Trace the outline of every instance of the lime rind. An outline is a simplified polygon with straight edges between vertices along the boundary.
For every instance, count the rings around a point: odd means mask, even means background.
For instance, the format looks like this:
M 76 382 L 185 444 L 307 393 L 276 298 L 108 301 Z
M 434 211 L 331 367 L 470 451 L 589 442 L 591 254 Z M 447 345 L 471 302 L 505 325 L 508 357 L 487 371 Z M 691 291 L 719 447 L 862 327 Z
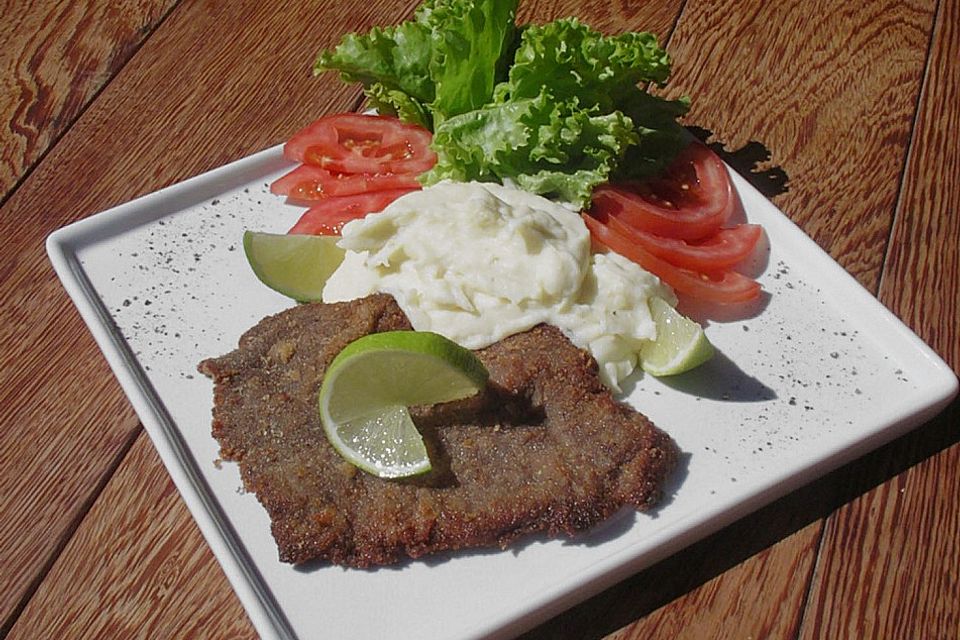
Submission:
M 713 357 L 715 350 L 699 324 L 681 314 L 668 303 L 660 297 L 652 297 L 649 302 L 651 314 L 656 324 L 658 339 L 644 343 L 640 350 L 641 367 L 646 372 L 659 377 L 681 374 L 702 365 Z
M 431 332 L 395 331 L 367 335 L 351 343 L 336 356 L 326 372 L 318 398 L 319 412 L 326 435 L 334 448 L 349 462 L 374 475 L 387 478 L 403 477 L 428 471 L 431 467 L 427 449 L 406 407 L 452 401 L 475 394 L 486 384 L 488 373 L 475 354 L 444 337 Z
M 321 299 L 324 285 L 343 260 L 345 251 L 336 245 L 338 237 L 295 234 L 274 234 L 247 230 L 243 237 L 243 247 L 248 262 L 257 278 L 268 287 L 299 302 L 317 301 Z
M 485 384 L 488 376 L 487 370 L 474 353 L 442 335 L 427 331 L 398 330 L 375 333 L 364 336 L 348 344 L 336 357 L 331 364 L 329 370 L 335 370 L 345 360 L 370 351 L 415 354 L 437 358 L 448 363 L 464 376 L 474 382 L 479 388 Z
M 361 352 L 352 356 L 353 366 L 332 373 L 339 376 L 338 384 L 358 389 L 363 389 L 365 406 L 359 406 L 352 397 L 331 398 L 328 410 L 337 421 L 349 420 L 381 408 L 395 405 L 410 406 L 440 403 L 460 399 L 474 394 L 482 384 L 480 378 L 465 371 L 461 365 L 449 363 L 432 375 L 426 373 L 436 370 L 435 355 L 392 349 Z M 402 370 L 406 375 L 397 375 Z

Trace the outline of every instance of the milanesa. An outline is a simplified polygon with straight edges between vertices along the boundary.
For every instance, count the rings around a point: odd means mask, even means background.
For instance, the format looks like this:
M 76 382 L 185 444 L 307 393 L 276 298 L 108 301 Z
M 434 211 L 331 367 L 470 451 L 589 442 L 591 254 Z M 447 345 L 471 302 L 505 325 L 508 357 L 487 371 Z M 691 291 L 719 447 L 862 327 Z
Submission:
M 371 332 L 410 328 L 406 318 L 391 296 L 375 295 L 349 303 L 301 305 L 266 318 L 244 334 L 235 352 L 202 361 L 198 369 L 214 380 L 213 434 L 221 446 L 221 458 L 238 462 L 245 489 L 255 493 L 269 514 L 281 561 L 292 563 L 320 560 L 353 567 L 372 567 L 445 550 L 506 545 L 527 534 L 572 535 L 605 520 L 627 505 L 643 511 L 656 503 L 679 454 L 672 440 L 640 413 L 613 398 L 599 380 L 595 361 L 552 327 L 543 324 L 477 352 L 491 374 L 487 390 L 465 401 L 415 409 L 413 418 L 427 441 L 434 469 L 427 474 L 399 481 L 378 479 L 354 468 L 337 454 L 327 442 L 317 413 L 317 394 L 325 368 L 346 344 Z

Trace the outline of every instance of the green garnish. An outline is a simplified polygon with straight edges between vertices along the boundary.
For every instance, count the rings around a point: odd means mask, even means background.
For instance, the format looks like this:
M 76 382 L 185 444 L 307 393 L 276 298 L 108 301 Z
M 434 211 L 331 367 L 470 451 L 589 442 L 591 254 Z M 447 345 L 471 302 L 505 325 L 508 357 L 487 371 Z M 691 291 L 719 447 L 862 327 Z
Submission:
M 608 37 L 570 17 L 543 25 L 515 25 L 517 0 L 427 0 L 417 10 L 413 20 L 393 27 L 375 28 L 365 35 L 348 34 L 334 50 L 320 53 L 314 71 L 338 70 L 345 81 L 362 83 L 374 108 L 427 127 L 434 132 L 433 148 L 439 156 L 436 166 L 420 178 L 426 186 L 444 180 L 513 181 L 524 190 L 585 206 L 594 187 L 611 179 L 641 178 L 659 173 L 686 142 L 685 132 L 676 120 L 688 110 L 687 100 L 667 100 L 646 92 L 647 84 L 663 85 L 670 73 L 670 60 L 652 33 L 626 33 Z

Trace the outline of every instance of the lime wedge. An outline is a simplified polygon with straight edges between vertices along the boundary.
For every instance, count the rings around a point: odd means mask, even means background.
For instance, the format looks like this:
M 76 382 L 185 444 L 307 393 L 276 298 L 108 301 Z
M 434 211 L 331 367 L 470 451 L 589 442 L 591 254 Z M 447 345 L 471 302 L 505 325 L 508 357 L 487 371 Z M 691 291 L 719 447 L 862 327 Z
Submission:
M 410 416 L 407 407 L 451 401 L 476 394 L 486 383 L 488 372 L 472 352 L 433 332 L 397 331 L 371 334 L 352 342 L 337 355 L 327 370 L 319 394 L 319 412 L 327 438 L 338 452 L 349 462 L 374 475 L 386 478 L 404 477 L 430 471 L 431 464 L 426 447 Z
M 651 314 L 656 324 L 657 332 L 657 340 L 644 343 L 640 350 L 641 365 L 644 371 L 658 377 L 679 374 L 701 365 L 713 356 L 714 349 L 699 324 L 679 313 L 663 299 L 659 297 L 652 297 L 649 302 Z
M 264 284 L 278 292 L 300 302 L 320 300 L 324 285 L 329 277 L 342 262 L 345 251 L 336 245 L 338 237 L 291 234 L 276 234 L 246 231 L 243 238 L 243 245 L 248 262 L 256 275 Z

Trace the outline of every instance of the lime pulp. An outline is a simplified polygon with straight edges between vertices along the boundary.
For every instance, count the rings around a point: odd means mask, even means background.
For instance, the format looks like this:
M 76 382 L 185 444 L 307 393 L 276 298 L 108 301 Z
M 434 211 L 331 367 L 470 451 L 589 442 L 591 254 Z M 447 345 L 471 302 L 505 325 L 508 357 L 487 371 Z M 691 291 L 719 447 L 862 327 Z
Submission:
M 247 260 L 258 279 L 273 290 L 300 302 L 320 301 L 326 281 L 342 262 L 345 251 L 336 245 L 338 237 L 291 234 L 276 234 L 246 231 L 243 238 L 243 245 Z
M 395 478 L 423 473 L 432 469 L 428 450 L 410 416 L 408 407 L 452 401 L 473 395 L 483 388 L 489 374 L 473 353 L 442 336 L 431 332 L 395 331 L 367 335 L 351 343 L 338 354 L 327 370 L 318 397 L 320 416 L 327 438 L 340 455 L 356 466 L 378 477 Z
M 651 314 L 656 324 L 657 339 L 646 343 L 639 349 L 642 369 L 654 376 L 676 375 L 690 370 L 708 361 L 714 355 L 714 348 L 707 338 L 701 326 L 694 321 L 682 315 L 660 297 L 652 297 L 649 302 Z

